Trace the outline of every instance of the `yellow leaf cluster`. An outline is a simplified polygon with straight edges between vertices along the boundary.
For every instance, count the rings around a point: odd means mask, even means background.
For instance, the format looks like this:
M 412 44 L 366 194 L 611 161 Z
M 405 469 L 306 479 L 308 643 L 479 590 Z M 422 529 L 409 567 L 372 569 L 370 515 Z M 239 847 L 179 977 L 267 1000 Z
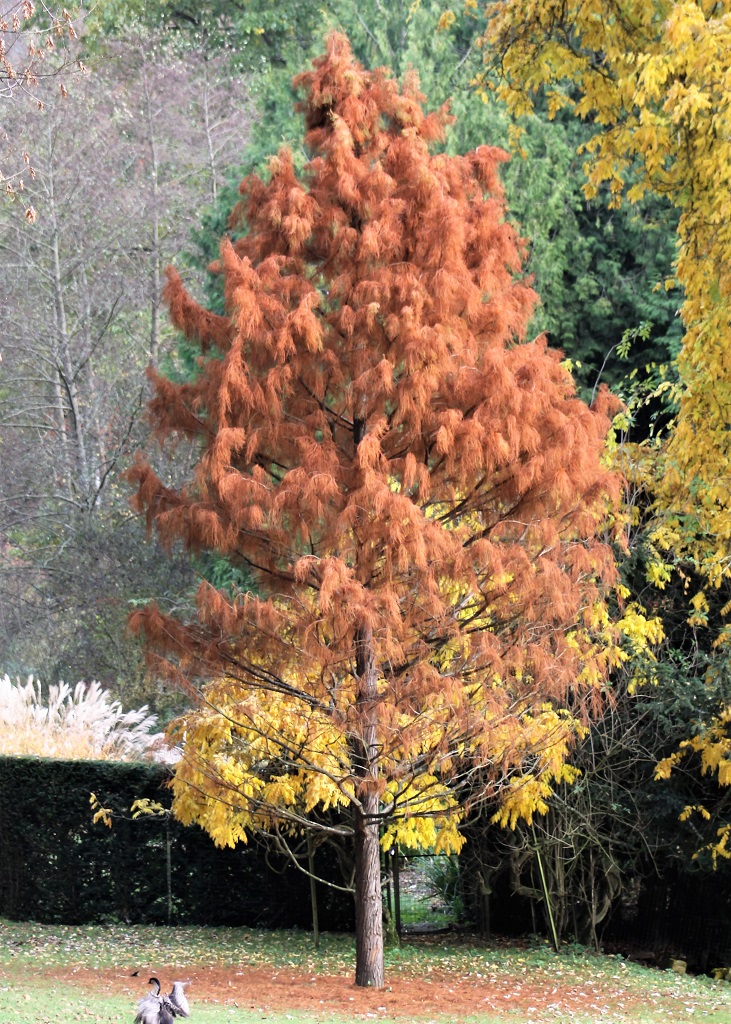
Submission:
M 574 737 L 585 733 L 585 728 L 568 714 L 557 712 L 550 705 L 546 705 L 536 714 L 525 714 L 524 719 L 526 738 L 536 752 L 532 770 L 519 772 L 510 779 L 507 789 L 502 795 L 500 807 L 491 820 L 502 827 L 514 829 L 520 819 L 532 824 L 534 814 L 547 814 L 549 807 L 548 802 L 556 786 L 562 783 L 572 784 L 580 775 L 580 771 L 569 764 L 567 760 L 570 746 Z M 541 748 L 534 745 L 539 735 L 550 737 L 550 742 Z
M 134 801 L 131 807 L 132 815 L 133 819 L 150 816 L 163 817 L 169 813 L 165 807 L 161 804 L 148 798 L 143 798 Z
M 695 0 L 628 0 L 618 17 L 615 4 L 606 0 L 499 0 L 488 5 L 484 53 L 502 72 L 499 92 L 517 117 L 532 109 L 533 97 L 540 89 L 596 126 L 596 132 L 585 147 L 589 197 L 608 184 L 615 206 L 625 197 L 634 203 L 649 189 L 667 197 L 680 211 L 676 276 L 671 283 L 681 285 L 685 296 L 681 312 L 686 331 L 678 363 L 681 381 L 677 420 L 665 447 L 658 501 L 662 513 L 656 545 L 689 554 L 714 587 L 731 576 L 731 331 L 728 308 L 731 297 L 731 2 L 700 3 Z M 659 586 L 667 579 L 664 566 L 650 568 Z M 636 183 L 625 193 L 626 170 L 632 167 Z M 682 526 L 692 512 L 695 527 L 687 531 Z
M 509 792 L 504 796 L 499 810 L 492 816 L 491 821 L 505 828 L 514 829 L 519 821 L 523 820 L 530 826 L 535 814 L 546 814 L 549 809 L 549 799 L 553 794 L 555 786 L 562 782 L 570 784 L 576 781 L 580 774 L 579 770 L 565 763 L 555 775 L 549 770 L 539 776 L 529 773 L 511 779 Z
M 92 821 L 95 824 L 101 821 L 107 828 L 112 828 L 112 812 L 110 808 L 107 808 L 102 805 L 95 793 L 90 793 L 90 804 L 93 812 Z
M 352 802 L 355 787 L 346 729 L 336 723 L 339 716 L 314 708 L 305 716 L 294 698 L 265 691 L 252 691 L 241 701 L 242 689 L 222 678 L 206 688 L 206 706 L 187 715 L 175 725 L 177 738 L 185 737 L 186 757 L 178 768 L 174 785 L 176 814 L 187 822 L 196 821 L 209 831 L 219 845 L 232 845 L 244 839 L 247 830 L 283 827 L 297 832 L 313 809 L 322 814 Z M 413 758 L 431 757 L 439 762 L 439 741 L 451 709 L 440 699 L 432 701 L 429 716 L 400 714 L 398 724 L 399 741 L 393 752 L 392 775 L 380 798 L 392 819 L 382 838 L 385 850 L 395 842 L 410 848 L 458 851 L 464 841 L 457 830 L 462 815 L 458 802 L 440 778 L 427 772 L 401 782 L 399 767 Z
M 394 780 L 386 788 L 384 798 L 385 804 L 404 805 L 408 808 L 403 815 L 389 820 L 381 839 L 381 848 L 387 852 L 392 846 L 398 846 L 411 850 L 432 850 L 436 853 L 458 853 L 466 841 L 458 829 L 465 813 L 453 793 L 434 775 L 426 774 L 415 778 L 402 793 Z
M 668 779 L 673 769 L 682 762 L 687 755 L 694 753 L 700 756 L 702 774 L 715 774 L 720 786 L 731 786 L 731 738 L 728 733 L 731 722 L 731 706 L 726 706 L 708 727 L 690 739 L 683 741 L 675 752 L 658 763 L 655 769 L 655 778 L 659 780 Z M 731 826 L 723 825 L 717 831 L 717 839 L 704 848 L 711 853 L 714 865 L 719 857 L 730 859 Z M 711 817 L 707 809 L 700 804 L 685 807 L 680 817 L 683 821 L 688 820 L 695 812 L 708 821 Z
M 170 738 L 184 746 L 185 753 L 174 778 L 174 814 L 187 825 L 194 822 L 205 828 L 219 846 L 234 846 L 253 831 L 300 833 L 314 814 L 319 819 L 357 800 L 357 784 L 347 724 L 347 695 L 341 708 L 310 707 L 305 716 L 298 697 L 245 687 L 224 676 L 205 687 L 203 704 L 174 723 Z M 453 783 L 459 765 L 478 760 L 487 741 L 493 759 L 515 765 L 495 820 L 512 828 L 520 817 L 530 822 L 534 813 L 544 813 L 555 784 L 574 781 L 578 773 L 566 763 L 573 740 L 585 733 L 585 726 L 567 710 L 558 710 L 550 703 L 507 715 L 498 705 L 505 686 L 498 676 L 493 683 L 498 700 L 487 701 L 482 685 L 466 683 L 460 687 L 461 700 L 471 706 L 471 722 L 482 722 L 480 729 L 459 727 L 465 708 L 457 715 L 456 694 L 449 701 L 442 692 L 410 712 L 402 708 L 390 731 L 383 721 L 379 803 L 384 820 L 381 842 L 384 851 L 396 844 L 406 849 L 457 853 L 465 840 L 459 830 L 466 810 Z
M 658 616 L 648 618 L 643 607 L 632 601 L 626 608 L 616 624 L 625 641 L 625 646 L 619 651 L 618 658 L 622 662 L 633 660 L 633 664 L 638 664 L 644 667 L 642 671 L 634 670 L 629 683 L 629 693 L 633 692 L 641 685 L 657 682 L 656 674 L 646 672 L 646 666 L 657 661 L 653 648 L 660 644 L 664 638 L 664 630 L 662 621 Z

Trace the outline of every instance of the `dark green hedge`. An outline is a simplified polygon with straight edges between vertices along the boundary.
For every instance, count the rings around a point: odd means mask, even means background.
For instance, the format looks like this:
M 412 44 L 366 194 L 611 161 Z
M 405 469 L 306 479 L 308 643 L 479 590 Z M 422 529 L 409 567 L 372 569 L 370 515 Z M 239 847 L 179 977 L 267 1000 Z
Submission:
M 196 826 L 185 828 L 172 819 L 144 818 L 129 820 L 132 801 L 147 797 L 169 807 L 171 795 L 165 784 L 169 772 L 159 765 L 112 762 L 70 761 L 21 757 L 0 757 L 0 915 L 11 919 L 73 924 L 107 922 L 200 924 L 310 928 L 311 920 L 308 878 L 256 843 L 219 851 L 208 836 Z M 352 928 L 352 898 L 318 884 L 319 927 L 332 930 Z M 91 792 L 116 813 L 112 829 L 92 822 Z M 316 866 L 318 874 L 340 882 L 335 860 L 320 849 Z M 170 887 L 172 915 L 168 914 L 167 850 L 170 845 Z

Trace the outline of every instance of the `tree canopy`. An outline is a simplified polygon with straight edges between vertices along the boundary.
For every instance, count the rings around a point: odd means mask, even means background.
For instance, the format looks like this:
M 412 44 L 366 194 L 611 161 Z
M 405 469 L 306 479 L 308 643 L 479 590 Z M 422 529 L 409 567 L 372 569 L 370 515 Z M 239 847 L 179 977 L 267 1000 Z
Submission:
M 728 479 L 730 394 L 728 304 L 731 293 L 729 191 L 731 101 L 727 83 L 731 67 L 731 5 L 725 2 L 660 0 L 544 2 L 540 0 L 501 0 L 490 5 L 485 39 L 487 59 L 501 70 L 500 94 L 517 116 L 532 109 L 536 94 L 545 94 L 551 114 L 566 109 L 594 124 L 596 131 L 586 143 L 587 195 L 592 197 L 605 182 L 618 206 L 624 196 L 634 203 L 650 190 L 669 199 L 679 211 L 676 274 L 685 296 L 681 311 L 685 332 L 678 360 L 680 379 L 677 420 L 666 447 L 661 471 L 660 502 L 664 513 L 655 533 L 660 546 L 688 552 L 711 583 L 717 586 L 730 570 L 728 538 L 731 534 Z
M 299 179 L 286 149 L 271 161 L 269 180 L 246 178 L 236 213 L 245 233 L 220 245 L 226 313 L 212 314 L 193 300 L 173 269 L 166 290 L 173 322 L 204 350 L 196 380 L 176 384 L 154 372 L 150 415 L 159 437 L 188 436 L 201 444 L 195 476 L 179 490 L 166 485 L 144 461 L 132 471 L 139 506 L 165 542 L 218 552 L 254 573 L 263 595 L 222 593 L 203 583 L 193 624 L 163 615 L 153 604 L 133 615 L 132 625 L 147 637 L 152 665 L 201 693 L 202 703 L 182 720 L 187 753 L 176 774 L 176 812 L 205 826 L 219 843 L 234 843 L 256 826 L 282 832 L 307 825 L 354 838 L 358 984 L 383 985 L 379 839 L 458 849 L 460 807 L 511 780 L 507 814 L 530 816 L 564 772 L 565 750 L 599 696 L 615 649 L 604 596 L 615 579 L 613 555 L 601 532 L 620 483 L 601 462 L 611 400 L 602 392 L 593 410 L 576 398 L 571 376 L 543 338 L 524 341 L 536 296 L 521 274 L 521 243 L 507 220 L 498 171 L 505 154 L 485 145 L 463 157 L 429 152 L 450 122 L 445 108 L 426 116 L 414 74 L 401 87 L 382 70 L 366 71 L 353 58 L 346 37 L 331 35 L 326 54 L 295 82 L 303 91 L 308 161 Z M 322 817 L 335 806 L 346 814 L 333 826 Z

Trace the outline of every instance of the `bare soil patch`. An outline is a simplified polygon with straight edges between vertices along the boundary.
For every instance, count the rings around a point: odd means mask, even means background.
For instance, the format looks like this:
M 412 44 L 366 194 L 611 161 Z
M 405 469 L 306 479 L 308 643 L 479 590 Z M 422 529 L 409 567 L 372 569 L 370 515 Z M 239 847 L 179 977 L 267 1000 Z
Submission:
M 408 1020 L 456 1020 L 469 1015 L 512 1012 L 529 1020 L 532 1013 L 549 1010 L 559 1019 L 581 1012 L 611 1012 L 613 1021 L 634 1021 L 640 1001 L 615 984 L 610 985 L 601 980 L 563 987 L 536 982 L 518 973 L 513 977 L 462 977 L 429 969 L 422 974 L 398 972 L 381 991 L 358 988 L 346 977 L 302 973 L 292 970 L 270 970 L 244 966 L 196 968 L 179 968 L 174 965 L 152 965 L 149 972 L 159 977 L 166 991 L 174 979 L 190 979 L 190 1004 L 200 1001 L 261 1012 L 264 1018 L 268 1011 L 301 1011 L 326 1016 L 347 1016 L 355 1021 L 386 1017 Z M 61 981 L 93 985 L 129 998 L 132 1004 L 147 991 L 147 968 L 137 977 L 130 977 L 114 969 L 71 969 L 44 971 L 44 975 Z

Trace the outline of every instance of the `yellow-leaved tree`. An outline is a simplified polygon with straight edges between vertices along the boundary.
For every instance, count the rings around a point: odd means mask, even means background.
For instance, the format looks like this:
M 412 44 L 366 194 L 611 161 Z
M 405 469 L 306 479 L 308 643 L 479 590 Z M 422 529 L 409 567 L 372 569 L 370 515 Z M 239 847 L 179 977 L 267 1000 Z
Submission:
M 678 361 L 679 383 L 673 394 L 677 411 L 663 444 L 650 453 L 634 451 L 629 472 L 642 474 L 655 501 L 649 535 L 658 557 L 648 573 L 661 588 L 667 580 L 668 563 L 685 560 L 688 573 L 700 575 L 704 589 L 691 596 L 690 624 L 704 623 L 709 607 L 708 594 L 731 578 L 731 204 L 731 3 L 726 0 L 497 0 L 486 7 L 485 59 L 497 76 L 498 91 L 516 117 L 516 136 L 520 136 L 519 116 L 530 110 L 539 94 L 552 115 L 565 108 L 597 128 L 585 146 L 588 197 L 608 189 L 610 203 L 635 202 L 649 189 L 668 198 L 680 212 L 677 245 L 676 279 L 685 293 L 681 312 L 685 333 Z M 661 778 L 688 752 L 700 753 L 703 771 L 714 771 L 723 786 L 730 781 L 725 768 L 730 712 L 723 707 L 716 718 L 657 767 Z M 729 833 L 722 831 L 716 852 L 725 855 Z M 725 626 L 716 645 L 727 643 L 731 630 Z M 487 88 L 488 74 L 479 87 Z
M 731 576 L 731 338 L 731 4 L 726 0 L 498 0 L 487 7 L 486 60 L 499 74 L 498 91 L 516 117 L 531 110 L 538 93 L 546 97 L 550 116 L 565 108 L 597 127 L 586 146 L 587 197 L 608 186 L 612 204 L 637 201 L 649 189 L 667 197 L 680 211 L 676 274 L 685 296 L 681 311 L 685 334 L 679 360 L 678 414 L 657 468 L 658 514 L 653 537 L 658 545 L 690 557 L 712 587 Z
M 171 270 L 166 293 L 174 323 L 202 348 L 198 377 L 181 385 L 154 373 L 150 415 L 159 437 L 188 436 L 200 445 L 200 459 L 190 483 L 174 490 L 142 461 L 130 474 L 138 486 L 137 503 L 165 542 L 216 551 L 256 576 L 261 595 L 199 588 L 196 622 L 183 622 L 152 605 L 135 613 L 131 624 L 147 638 L 151 665 L 199 694 L 201 702 L 176 725 L 185 753 L 176 771 L 174 812 L 184 821 L 201 823 L 219 844 L 235 844 L 257 828 L 285 838 L 303 828 L 349 841 L 352 847 L 356 920 L 356 984 L 383 986 L 380 844 L 458 850 L 464 805 L 507 789 L 505 815 L 528 817 L 543 806 L 551 782 L 571 775 L 564 763 L 569 745 L 597 703 L 617 649 L 604 600 L 617 575 L 604 532 L 607 511 L 621 484 L 601 461 L 611 402 L 603 392 L 592 409 L 576 398 L 572 377 L 542 338 L 524 341 L 536 296 L 521 275 L 521 245 L 507 219 L 497 168 L 506 154 L 485 146 L 463 158 L 432 153 L 450 120 L 445 109 L 427 116 L 413 74 L 400 86 L 382 70 L 366 71 L 353 59 L 347 39 L 334 34 L 312 70 L 300 76 L 309 160 L 299 179 L 287 150 L 271 160 L 269 181 L 248 178 L 232 223 L 243 236 L 220 246 L 226 313 L 218 316 L 197 304 Z

